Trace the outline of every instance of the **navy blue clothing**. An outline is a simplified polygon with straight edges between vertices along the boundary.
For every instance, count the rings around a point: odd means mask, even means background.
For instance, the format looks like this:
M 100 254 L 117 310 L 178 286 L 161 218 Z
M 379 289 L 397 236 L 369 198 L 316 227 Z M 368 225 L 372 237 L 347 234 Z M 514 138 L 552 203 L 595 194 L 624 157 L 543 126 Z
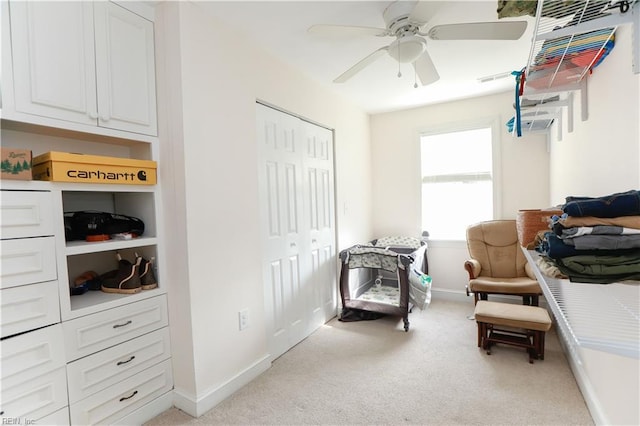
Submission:
M 640 191 L 636 190 L 632 190 L 625 192 L 617 193 L 601 197 L 566 197 L 566 203 L 563 208 L 564 212 L 571 216 L 577 217 L 592 216 L 606 218 L 610 218 L 623 216 L 640 215 Z
M 632 249 L 620 249 L 610 250 L 592 249 L 584 250 L 576 249 L 574 246 L 568 245 L 565 242 L 552 232 L 547 232 L 544 239 L 536 249 L 539 252 L 550 258 L 555 260 L 572 256 L 583 255 L 604 255 L 604 254 L 612 256 L 619 255 L 625 255 L 639 251 Z

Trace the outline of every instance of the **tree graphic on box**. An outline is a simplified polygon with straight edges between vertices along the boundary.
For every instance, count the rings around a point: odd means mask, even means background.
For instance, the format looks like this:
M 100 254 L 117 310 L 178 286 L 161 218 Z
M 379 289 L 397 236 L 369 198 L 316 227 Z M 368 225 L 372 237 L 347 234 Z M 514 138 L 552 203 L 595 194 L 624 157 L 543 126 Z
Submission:
M 2 173 L 18 174 L 23 171 L 31 169 L 29 162 L 26 160 L 22 160 L 18 159 L 16 163 L 13 165 L 9 159 L 4 159 L 0 164 L 0 169 Z
M 1 162 L 1 169 L 2 173 L 13 173 L 13 167 L 11 163 L 8 159 L 6 159 Z
M 13 166 L 12 170 L 12 174 L 17 174 L 21 172 L 22 172 L 23 168 L 21 163 L 18 160 Z

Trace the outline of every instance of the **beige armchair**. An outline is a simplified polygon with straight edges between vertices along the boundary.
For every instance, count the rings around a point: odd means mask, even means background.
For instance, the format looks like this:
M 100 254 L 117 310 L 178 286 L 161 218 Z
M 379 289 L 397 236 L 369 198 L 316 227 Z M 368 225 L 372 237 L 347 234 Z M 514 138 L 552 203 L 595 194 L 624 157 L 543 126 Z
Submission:
M 523 297 L 523 304 L 527 305 L 538 306 L 539 297 L 541 290 L 519 244 L 515 220 L 494 220 L 479 223 L 469 226 L 466 233 L 467 243 L 470 259 L 465 262 L 464 266 L 469 275 L 469 282 L 466 288 L 467 294 L 474 293 L 475 304 L 479 300 L 487 300 L 488 294 L 514 295 Z

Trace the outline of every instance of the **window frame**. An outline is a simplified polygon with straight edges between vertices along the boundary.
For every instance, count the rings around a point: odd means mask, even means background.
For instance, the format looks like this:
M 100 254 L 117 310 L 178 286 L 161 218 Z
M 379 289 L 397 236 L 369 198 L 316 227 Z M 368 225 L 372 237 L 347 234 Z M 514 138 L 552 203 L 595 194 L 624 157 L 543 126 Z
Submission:
M 424 177 L 422 173 L 422 151 L 421 138 L 424 136 L 431 136 L 448 133 L 453 133 L 486 128 L 490 128 L 491 132 L 492 166 L 493 218 L 495 220 L 499 220 L 503 218 L 502 205 L 502 192 L 503 186 L 502 182 L 501 149 L 500 143 L 501 139 L 500 117 L 485 117 L 480 118 L 458 121 L 422 127 L 416 130 L 416 139 L 420 155 L 417 156 L 418 170 L 420 170 L 419 182 L 420 181 L 418 198 L 420 199 L 420 220 L 422 221 L 422 210 L 423 206 L 422 193 Z M 440 239 L 436 238 L 435 241 L 464 241 L 456 239 Z

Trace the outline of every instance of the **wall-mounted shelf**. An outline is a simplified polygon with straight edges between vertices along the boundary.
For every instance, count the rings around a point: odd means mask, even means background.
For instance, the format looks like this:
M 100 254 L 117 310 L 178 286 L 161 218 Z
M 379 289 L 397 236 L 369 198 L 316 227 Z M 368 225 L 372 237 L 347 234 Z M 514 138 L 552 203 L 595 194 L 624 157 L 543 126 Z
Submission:
M 580 92 L 580 116 L 582 121 L 588 120 L 587 84 L 589 73 L 604 60 L 615 44 L 615 32 L 619 25 L 633 24 L 633 73 L 640 73 L 640 0 L 590 0 L 578 2 L 539 1 L 537 6 L 534 35 L 527 65 L 524 70 L 525 82 L 519 106 L 520 110 L 521 128 L 523 132 L 548 131 L 555 122 L 559 141 L 562 137 L 564 108 L 567 108 L 567 127 L 569 132 L 573 132 L 573 92 Z

